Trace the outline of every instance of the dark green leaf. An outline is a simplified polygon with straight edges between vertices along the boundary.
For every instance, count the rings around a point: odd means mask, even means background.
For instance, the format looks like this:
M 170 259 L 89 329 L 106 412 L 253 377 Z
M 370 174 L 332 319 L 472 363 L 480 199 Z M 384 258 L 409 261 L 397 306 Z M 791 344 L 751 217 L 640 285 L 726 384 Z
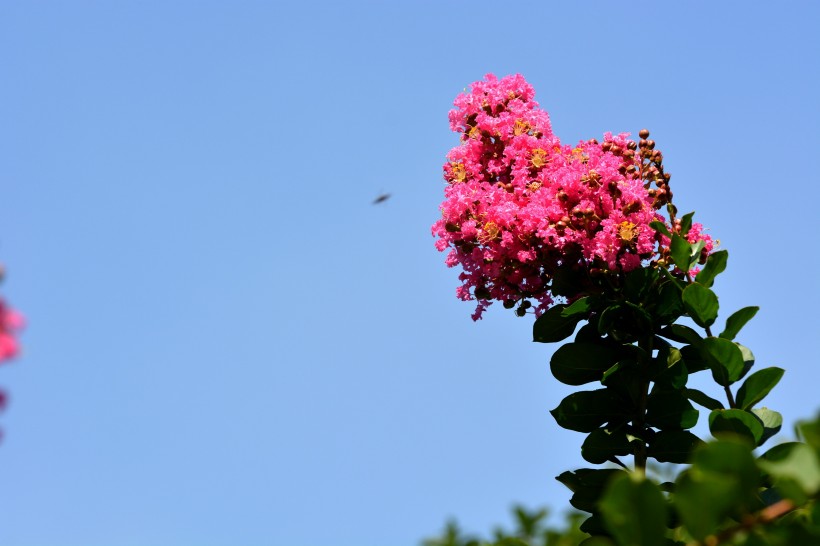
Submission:
M 655 231 L 664 235 L 667 237 L 671 237 L 671 233 L 667 227 L 663 222 L 657 221 L 649 222 L 649 226 L 653 228 Z
M 680 350 L 688 371 L 691 374 L 710 368 L 710 364 L 702 354 L 698 345 L 684 345 Z
M 577 324 L 583 318 L 582 314 L 574 315 L 567 317 L 562 314 L 568 307 L 564 304 L 557 304 L 546 311 L 536 320 L 533 326 L 533 338 L 534 342 L 549 343 L 560 341 L 569 337 L 573 334 Z
M 709 422 L 710 432 L 717 438 L 721 438 L 727 435 L 734 435 L 742 438 L 751 443 L 752 446 L 758 446 L 764 432 L 764 428 L 762 422 L 754 415 L 741 409 L 729 409 L 727 410 L 713 410 L 709 416 Z
M 619 469 L 579 469 L 573 472 L 565 472 L 555 478 L 560 482 L 569 488 L 574 493 L 569 502 L 574 508 L 588 512 L 595 512 L 597 507 L 598 500 L 603 492 L 604 488 L 614 476 L 625 473 Z
M 690 255 L 691 245 L 685 238 L 675 233 L 671 238 L 670 252 L 673 260 L 680 270 L 684 271 L 688 271 L 688 265 L 690 261 Z
M 782 377 L 784 373 L 783 369 L 775 367 L 770 367 L 759 370 L 747 378 L 737 392 L 737 407 L 746 410 L 751 408 L 756 404 L 764 399 L 767 394 L 775 387 Z
M 698 404 L 710 410 L 719 410 L 724 409 L 723 404 L 719 401 L 710 397 L 701 391 L 694 389 L 687 388 L 684 392 L 689 399 Z
M 726 327 L 719 337 L 731 340 L 735 338 L 744 325 L 755 316 L 759 309 L 757 306 L 749 306 L 741 309 L 732 314 L 726 321 Z
M 623 411 L 617 398 L 607 389 L 600 389 L 592 391 L 583 391 L 571 394 L 562 400 L 558 407 L 550 412 L 561 427 L 580 432 L 591 432 L 611 421 L 619 419 Z
M 680 430 L 664 430 L 656 434 L 649 443 L 648 452 L 648 456 L 654 458 L 659 462 L 667 462 L 684 464 L 688 462 L 692 452 L 695 448 L 703 443 L 697 436 L 688 431 Z
M 681 295 L 682 291 L 676 283 L 667 280 L 661 287 L 655 307 L 654 313 L 660 324 L 667 324 L 673 322 L 683 314 L 684 310 Z
M 697 422 L 699 413 L 680 391 L 668 390 L 653 390 L 648 399 L 647 404 L 646 423 L 655 428 L 678 430 L 692 428 Z
M 656 484 L 637 474 L 619 476 L 611 482 L 601 500 L 599 506 L 607 528 L 620 546 L 634 546 L 659 545 L 664 542 L 666 531 L 667 504 L 663 494 Z
M 682 235 L 686 236 L 691 228 L 693 216 L 694 216 L 694 211 L 684 215 L 681 219 L 680 231 Z
M 678 324 L 672 324 L 661 329 L 658 333 L 665 338 L 682 343 L 698 344 L 703 339 L 695 330 L 687 326 Z
M 600 536 L 592 536 L 580 542 L 578 546 L 616 546 L 616 544 L 606 537 Z
M 591 343 L 576 343 L 563 344 L 553 355 L 550 362 L 550 369 L 555 378 L 565 384 L 576 386 L 595 381 L 600 381 L 604 372 L 619 360 L 619 355 L 610 347 L 604 345 Z
M 689 375 L 681 356 L 680 350 L 674 347 L 669 347 L 661 350 L 656 358 L 657 366 L 660 370 L 654 380 L 659 387 L 675 390 L 680 390 L 686 385 Z
M 712 325 L 717 317 L 719 305 L 717 296 L 708 288 L 698 283 L 691 283 L 682 291 L 682 302 L 687 312 L 698 325 L 705 328 Z
M 593 514 L 582 523 L 579 528 L 581 531 L 593 535 L 603 535 L 608 534 L 604 526 L 603 518 L 598 514 Z
M 611 432 L 605 429 L 599 429 L 590 433 L 585 440 L 581 449 L 582 457 L 587 461 L 594 464 L 602 464 L 619 455 L 629 455 L 634 451 L 627 436 L 622 430 L 618 430 Z
M 758 417 L 763 425 L 764 429 L 763 435 L 759 441 L 758 445 L 761 445 L 781 430 L 782 424 L 782 415 L 778 412 L 764 408 L 751 409 L 754 415 Z
M 720 385 L 725 387 L 740 379 L 744 372 L 745 364 L 743 354 L 737 344 L 722 338 L 709 337 L 700 342 L 699 347 L 699 351 L 704 360 L 708 363 L 713 375 L 714 380 Z
M 728 251 L 722 250 L 710 254 L 703 270 L 697 274 L 695 281 L 705 286 L 710 287 L 713 285 L 715 277 L 726 269 L 728 257 Z
M 635 303 L 640 303 L 646 295 L 658 278 L 658 273 L 656 269 L 645 267 L 639 267 L 626 274 L 623 291 L 628 301 Z

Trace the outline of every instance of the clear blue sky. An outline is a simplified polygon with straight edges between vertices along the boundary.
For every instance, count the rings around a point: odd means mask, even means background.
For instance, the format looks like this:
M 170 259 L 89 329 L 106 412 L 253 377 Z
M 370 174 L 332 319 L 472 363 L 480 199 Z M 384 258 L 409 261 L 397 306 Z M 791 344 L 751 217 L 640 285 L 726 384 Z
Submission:
M 468 530 L 483 531 L 506 520 L 510 503 L 567 507 L 568 493 L 552 477 L 580 465 L 581 435 L 560 430 L 548 413 L 569 390 L 551 379 L 547 364 L 554 347 L 531 344 L 531 322 L 494 307 L 479 324 L 469 320 L 473 306 L 455 300 L 456 271 L 446 269 L 429 233 L 442 196 L 441 164 L 458 137 L 448 131 L 447 112 L 456 94 L 486 73 L 522 73 L 536 86 L 537 98 L 551 114 L 555 133 L 568 142 L 648 126 L 663 152 L 680 209 L 697 209 L 699 218 L 730 252 L 730 268 L 716 284 L 724 311 L 755 304 L 763 308 L 741 337 L 762 364 L 784 366 L 788 373 L 768 402 L 790 422 L 818 409 L 818 244 L 819 10 L 817 3 L 686 2 L 671 6 L 613 3 L 441 1 L 426 2 L 27 1 L 0 2 L 0 259 L 10 272 L 1 292 L 29 318 L 23 358 L 0 369 L 0 385 L 12 394 L 9 409 L 0 416 L 0 543 L 6 546 L 412 546 L 456 515 Z M 383 206 L 370 205 L 380 191 L 394 194 Z

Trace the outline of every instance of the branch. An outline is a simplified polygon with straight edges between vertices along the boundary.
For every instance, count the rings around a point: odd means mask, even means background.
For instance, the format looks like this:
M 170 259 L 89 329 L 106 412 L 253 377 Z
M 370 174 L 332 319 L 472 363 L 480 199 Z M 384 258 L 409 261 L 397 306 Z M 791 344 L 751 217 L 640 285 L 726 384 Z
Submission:
M 716 546 L 730 539 L 736 534 L 741 531 L 750 529 L 756 526 L 769 523 L 779 518 L 796 509 L 797 507 L 793 502 L 787 499 L 783 499 L 771 505 L 754 515 L 748 515 L 743 521 L 716 534 L 708 536 L 702 541 L 693 541 L 687 544 L 687 546 Z

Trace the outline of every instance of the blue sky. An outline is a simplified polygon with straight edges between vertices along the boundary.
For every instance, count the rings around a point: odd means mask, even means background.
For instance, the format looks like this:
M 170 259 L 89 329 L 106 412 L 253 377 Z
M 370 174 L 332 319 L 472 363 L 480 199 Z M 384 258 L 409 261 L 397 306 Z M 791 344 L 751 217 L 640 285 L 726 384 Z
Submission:
M 0 383 L 12 397 L 0 420 L 0 543 L 9 546 L 413 545 L 456 515 L 467 529 L 482 532 L 503 521 L 512 502 L 565 508 L 569 495 L 553 476 L 580 465 L 581 435 L 560 430 L 548 413 L 570 391 L 550 377 L 547 364 L 554 347 L 531 344 L 531 322 L 494 306 L 478 324 L 469 320 L 473 307 L 455 299 L 456 271 L 446 269 L 429 232 L 442 196 L 441 164 L 458 137 L 448 131 L 447 112 L 456 94 L 488 72 L 525 74 L 564 142 L 648 127 L 664 152 L 678 208 L 692 210 L 730 253 L 729 269 L 716 283 L 724 315 L 749 304 L 762 310 L 741 336 L 762 365 L 782 365 L 788 372 L 767 403 L 792 422 L 817 411 L 818 259 L 817 231 L 819 98 L 817 3 L 686 2 L 677 5 L 521 2 L 508 6 L 483 1 L 302 3 L 185 1 L 11 2 L 0 3 L 0 261 L 9 269 L 2 294 L 28 316 L 22 358 L 0 369 Z M 394 195 L 379 207 L 370 203 L 381 191 Z

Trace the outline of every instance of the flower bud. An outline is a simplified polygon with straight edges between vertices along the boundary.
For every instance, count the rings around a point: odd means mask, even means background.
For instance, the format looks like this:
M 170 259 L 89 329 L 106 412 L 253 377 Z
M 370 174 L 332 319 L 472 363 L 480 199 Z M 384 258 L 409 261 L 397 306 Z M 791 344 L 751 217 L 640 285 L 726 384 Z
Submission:
M 649 130 L 644 128 L 639 131 L 639 134 L 640 138 L 644 139 L 648 138 L 649 134 L 650 134 Z

